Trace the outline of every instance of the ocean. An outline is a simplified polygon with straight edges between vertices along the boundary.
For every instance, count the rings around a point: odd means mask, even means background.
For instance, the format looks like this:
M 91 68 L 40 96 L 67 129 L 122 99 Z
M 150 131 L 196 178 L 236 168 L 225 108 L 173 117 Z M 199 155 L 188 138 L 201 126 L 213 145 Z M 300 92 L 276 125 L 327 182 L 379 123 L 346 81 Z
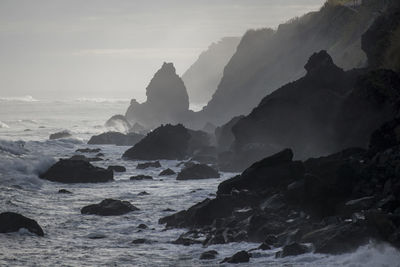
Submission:
M 0 98 L 0 212 L 11 211 L 19 213 L 36 220 L 42 227 L 45 233 L 43 238 L 38 237 L 23 229 L 16 233 L 0 234 L 0 266 L 220 266 L 219 261 L 241 250 L 256 248 L 259 244 L 246 242 L 215 245 L 205 248 L 198 244 L 189 246 L 171 244 L 185 229 L 165 230 L 163 225 L 157 224 L 160 218 L 174 212 L 164 210 L 169 209 L 177 211 L 185 209 L 206 198 L 214 196 L 219 183 L 235 175 L 234 173 L 223 173 L 219 179 L 177 181 L 174 177 L 158 177 L 159 172 L 167 167 L 179 172 L 178 161 L 161 161 L 162 168 L 156 169 L 136 170 L 137 161 L 127 161 L 120 158 L 129 147 L 86 145 L 90 136 L 109 130 L 124 130 L 104 128 L 104 122 L 114 114 L 123 114 L 130 103 L 124 100 L 82 99 L 63 101 L 37 100 L 29 96 L 21 98 Z M 267 251 L 255 250 L 249 263 L 242 266 L 400 266 L 400 252 L 388 244 L 376 244 L 372 242 L 351 253 L 340 255 L 307 254 L 279 259 L 273 257 L 279 249 Z M 97 166 L 121 165 L 126 167 L 127 173 L 115 173 L 115 181 L 101 184 L 61 184 L 39 179 L 37 175 L 44 171 L 59 159 L 77 154 L 74 150 L 88 147 L 101 149 L 105 160 L 92 163 Z M 80 210 L 85 205 L 97 203 L 106 198 L 113 198 L 128 201 L 140 209 L 122 216 L 103 217 L 92 215 L 81 215 Z M 49 134 L 68 129 L 72 134 L 72 138 L 57 140 L 49 140 Z M 216 260 L 199 260 L 200 253 L 208 250 L 216 250 L 219 254 Z M 151 175 L 155 179 L 148 181 L 131 181 L 128 177 L 139 174 Z M 132 244 L 133 239 L 144 238 L 148 241 L 144 244 Z M 58 194 L 60 188 L 68 189 L 73 194 Z M 138 224 L 146 224 L 148 229 L 139 229 Z M 149 195 L 141 195 L 145 190 Z

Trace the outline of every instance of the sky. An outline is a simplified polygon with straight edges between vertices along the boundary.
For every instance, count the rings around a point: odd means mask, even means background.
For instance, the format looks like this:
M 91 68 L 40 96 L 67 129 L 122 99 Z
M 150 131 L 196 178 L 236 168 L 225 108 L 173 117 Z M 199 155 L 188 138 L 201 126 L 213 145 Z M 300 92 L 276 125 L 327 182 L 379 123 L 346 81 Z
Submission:
M 20 97 L 30 95 L 37 99 L 55 99 L 104 98 L 145 100 L 145 88 L 154 74 L 161 66 L 163 62 L 173 62 L 180 76 L 210 44 L 226 36 L 241 36 L 249 29 L 274 27 L 292 18 L 320 8 L 325 0 L 0 0 L 0 97 Z

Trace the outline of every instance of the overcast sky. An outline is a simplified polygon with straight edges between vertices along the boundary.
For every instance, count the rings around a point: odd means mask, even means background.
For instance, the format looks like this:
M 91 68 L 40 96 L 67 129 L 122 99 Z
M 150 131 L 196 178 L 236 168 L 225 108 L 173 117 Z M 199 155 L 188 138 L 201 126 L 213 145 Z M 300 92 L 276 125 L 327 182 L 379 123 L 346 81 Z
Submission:
M 145 94 L 145 88 L 155 72 L 165 61 L 174 62 L 178 74 L 182 74 L 211 43 L 225 36 L 240 36 L 249 28 L 275 27 L 291 18 L 318 9 L 325 0 L 34 0 L 0 0 L 0 97 L 9 97 L 30 95 L 38 99 L 71 98 L 136 98 L 143 101 Z

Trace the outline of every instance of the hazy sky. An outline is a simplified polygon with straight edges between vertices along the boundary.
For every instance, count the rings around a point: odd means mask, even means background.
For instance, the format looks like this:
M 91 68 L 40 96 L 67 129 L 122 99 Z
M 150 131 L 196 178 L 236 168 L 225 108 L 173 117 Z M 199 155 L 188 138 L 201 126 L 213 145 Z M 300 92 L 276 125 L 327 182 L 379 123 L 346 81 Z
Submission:
M 205 49 L 213 42 L 225 36 L 240 36 L 249 28 L 274 27 L 291 18 L 319 8 L 325 0 L 0 0 L 0 97 L 8 97 L 30 95 L 36 98 L 136 98 L 143 101 L 145 94 L 145 88 L 155 72 L 165 61 L 174 62 L 179 74 L 183 73 L 196 59 L 201 51 Z

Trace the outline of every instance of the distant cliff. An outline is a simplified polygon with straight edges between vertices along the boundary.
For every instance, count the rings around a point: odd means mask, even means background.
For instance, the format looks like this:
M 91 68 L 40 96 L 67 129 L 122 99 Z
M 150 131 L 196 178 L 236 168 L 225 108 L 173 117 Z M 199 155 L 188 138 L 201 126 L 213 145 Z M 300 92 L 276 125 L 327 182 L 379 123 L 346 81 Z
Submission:
M 199 105 L 205 105 L 210 100 L 218 85 L 222 77 L 224 68 L 232 56 L 235 52 L 240 39 L 239 37 L 225 37 L 218 42 L 211 44 L 207 50 L 201 53 L 199 57 L 193 65 L 182 75 L 182 79 L 184 82 L 188 92 L 190 102 Z
M 313 12 L 292 20 L 287 23 L 280 25 L 276 31 L 271 29 L 251 30 L 246 33 L 238 46 L 237 50 L 225 68 L 223 76 L 211 100 L 197 116 L 197 127 L 201 127 L 204 123 L 209 122 L 219 125 L 228 121 L 235 116 L 248 114 L 260 101 L 266 95 L 288 82 L 296 80 L 305 74 L 303 67 L 309 56 L 316 51 L 325 50 L 331 55 L 336 65 L 346 70 L 366 66 L 367 58 L 361 47 L 361 36 L 369 27 L 384 6 L 383 1 L 377 0 L 364 1 L 364 4 L 356 9 L 341 6 L 326 4 L 317 12 Z
M 143 103 L 139 103 L 133 99 L 125 115 L 131 125 L 138 124 L 147 129 L 152 129 L 157 127 L 161 124 L 172 123 L 177 123 L 182 121 L 186 121 L 189 111 L 189 101 L 187 92 L 184 84 L 180 77 L 176 73 L 176 71 L 172 63 L 164 63 L 159 71 L 157 71 L 146 89 L 147 100 Z

